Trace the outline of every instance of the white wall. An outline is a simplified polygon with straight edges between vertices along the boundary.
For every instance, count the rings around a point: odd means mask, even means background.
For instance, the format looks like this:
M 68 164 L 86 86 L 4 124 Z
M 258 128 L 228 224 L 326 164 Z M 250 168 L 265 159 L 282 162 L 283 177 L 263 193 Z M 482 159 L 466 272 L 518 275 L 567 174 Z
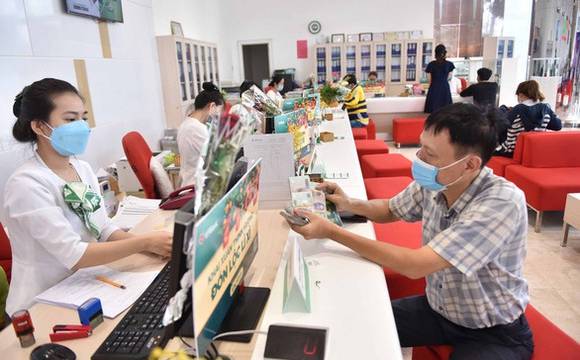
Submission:
M 44 77 L 55 77 L 76 84 L 73 59 L 85 59 L 95 121 L 96 125 L 92 132 L 87 152 L 79 157 L 88 161 L 94 169 L 108 165 L 123 155 L 121 139 L 126 132 L 136 130 L 142 133 L 152 148 L 157 149 L 165 124 L 163 109 L 157 52 L 154 32 L 151 0 L 123 0 L 124 23 L 108 24 L 113 59 L 103 59 L 97 23 L 91 19 L 65 14 L 62 0 L 3 0 L 0 9 L 0 89 L 0 190 L 1 195 L 6 180 L 23 159 L 29 156 L 32 147 L 16 143 L 10 134 L 15 119 L 12 110 L 14 96 L 25 86 Z
M 524 0 L 513 0 L 509 1 L 505 1 L 504 14 L 504 18 L 502 36 L 510 36 L 515 38 L 514 53 L 514 58 L 518 58 L 517 71 L 517 83 L 527 80 L 527 70 L 530 34 L 532 7 L 532 1 Z M 512 90 L 515 94 L 516 87 Z
M 169 20 L 181 22 L 185 36 L 195 39 L 216 42 L 218 45 L 221 79 L 225 81 L 232 81 L 237 84 L 243 80 L 240 57 L 239 41 L 270 40 L 272 44 L 271 71 L 280 68 L 297 68 L 297 80 L 304 80 L 314 69 L 313 45 L 318 37 L 335 33 L 349 33 L 418 30 L 423 30 L 424 36 L 429 37 L 433 36 L 433 18 L 434 2 L 430 0 L 409 0 L 405 1 L 391 0 L 359 0 L 355 2 L 344 0 L 300 0 L 277 2 L 261 0 L 215 0 L 211 1 L 199 0 L 153 0 L 156 35 L 170 34 Z M 296 59 L 296 40 L 308 39 L 309 51 L 309 59 Z M 306 28 L 310 20 L 319 20 L 323 26 L 319 35 L 311 35 Z

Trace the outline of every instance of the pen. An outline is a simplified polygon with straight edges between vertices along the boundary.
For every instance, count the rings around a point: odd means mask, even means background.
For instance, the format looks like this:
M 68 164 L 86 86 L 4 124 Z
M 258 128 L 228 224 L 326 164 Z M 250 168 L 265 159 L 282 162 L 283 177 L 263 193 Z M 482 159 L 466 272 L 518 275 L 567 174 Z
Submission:
M 112 286 L 117 287 L 122 289 L 126 289 L 126 287 L 125 286 L 114 281 L 106 277 L 101 275 L 97 275 L 96 278 L 98 280 L 108 284 Z

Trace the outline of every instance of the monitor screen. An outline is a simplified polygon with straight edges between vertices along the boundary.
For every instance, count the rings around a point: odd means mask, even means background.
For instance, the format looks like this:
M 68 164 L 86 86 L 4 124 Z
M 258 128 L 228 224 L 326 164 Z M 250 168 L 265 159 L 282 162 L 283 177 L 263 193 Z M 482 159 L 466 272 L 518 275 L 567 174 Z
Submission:
M 65 0 L 65 6 L 67 13 L 72 14 L 90 17 L 107 21 L 116 22 L 123 22 L 123 16 L 121 0 Z

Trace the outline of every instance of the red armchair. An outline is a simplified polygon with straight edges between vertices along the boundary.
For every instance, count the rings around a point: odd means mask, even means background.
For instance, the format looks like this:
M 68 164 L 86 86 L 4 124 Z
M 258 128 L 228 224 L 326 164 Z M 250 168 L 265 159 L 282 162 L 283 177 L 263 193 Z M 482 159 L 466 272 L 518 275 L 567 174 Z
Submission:
M 150 162 L 153 154 L 150 148 L 140 133 L 136 132 L 129 132 L 123 137 L 122 142 L 124 151 L 129 163 L 141 185 L 145 193 L 146 198 L 151 199 L 159 199 L 160 197 L 156 189 L 155 180 L 150 168 Z
M 550 360 L 554 359 L 563 360 L 571 360 L 578 359 L 580 354 L 580 344 L 565 333 L 554 324 L 535 309 L 532 305 L 528 305 L 525 312 L 528 322 L 533 334 L 535 346 L 532 360 Z M 454 349 L 450 346 L 427 346 L 413 348 L 412 360 L 447 360 Z
M 517 138 L 513 156 L 512 158 L 501 156 L 492 156 L 486 166 L 492 169 L 494 174 L 500 176 L 505 176 L 505 170 L 507 166 L 513 165 L 517 165 L 521 164 L 524 145 L 525 138 L 530 134 L 534 134 L 531 132 L 525 132 L 520 134 Z
M 505 177 L 524 191 L 528 206 L 537 212 L 535 229 L 538 233 L 541 228 L 542 216 L 544 211 L 564 211 L 566 197 L 568 193 L 580 192 L 580 153 L 577 149 L 580 142 L 580 131 L 564 131 L 562 132 L 537 132 L 527 133 L 524 140 L 520 165 L 508 165 L 505 170 Z

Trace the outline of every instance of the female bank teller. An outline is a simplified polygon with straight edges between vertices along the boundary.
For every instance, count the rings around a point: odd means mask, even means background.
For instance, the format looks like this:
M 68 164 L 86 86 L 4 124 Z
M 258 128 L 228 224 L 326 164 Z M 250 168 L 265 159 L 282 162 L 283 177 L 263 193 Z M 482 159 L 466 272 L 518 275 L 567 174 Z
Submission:
M 13 255 L 12 279 L 7 302 L 7 310 L 9 314 L 32 305 L 36 295 L 56 284 L 78 269 L 108 263 L 138 252 L 147 251 L 164 256 L 170 256 L 172 236 L 166 232 L 152 232 L 141 235 L 133 235 L 120 230 L 107 217 L 99 191 L 99 185 L 96 177 L 88 163 L 79 160 L 74 156 L 84 152 L 90 133 L 90 128 L 85 120 L 87 112 L 77 89 L 67 82 L 61 80 L 46 78 L 28 85 L 16 98 L 12 109 L 17 119 L 13 127 L 13 136 L 17 141 L 34 145 L 33 156 L 22 164 L 7 181 L 4 192 L 4 222 L 8 229 Z

